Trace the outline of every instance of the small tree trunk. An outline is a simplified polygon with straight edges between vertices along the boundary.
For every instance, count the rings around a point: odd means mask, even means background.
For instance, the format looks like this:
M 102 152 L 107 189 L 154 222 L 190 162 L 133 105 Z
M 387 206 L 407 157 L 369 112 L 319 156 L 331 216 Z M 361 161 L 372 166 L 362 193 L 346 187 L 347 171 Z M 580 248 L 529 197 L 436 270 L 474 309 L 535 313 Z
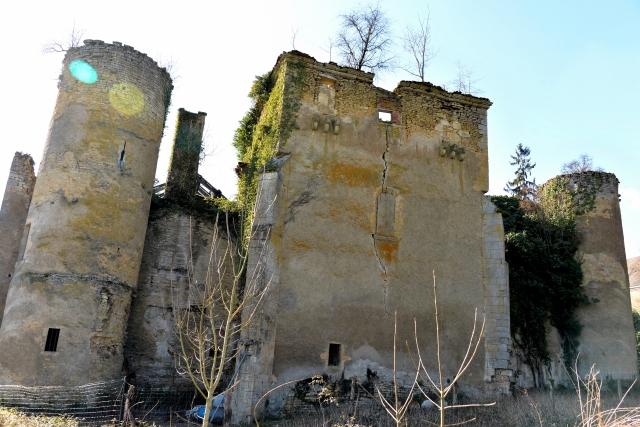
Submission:
M 208 391 L 206 400 L 205 405 L 205 410 L 202 427 L 208 427 L 210 424 L 210 415 L 213 398 L 214 397 L 212 392 Z

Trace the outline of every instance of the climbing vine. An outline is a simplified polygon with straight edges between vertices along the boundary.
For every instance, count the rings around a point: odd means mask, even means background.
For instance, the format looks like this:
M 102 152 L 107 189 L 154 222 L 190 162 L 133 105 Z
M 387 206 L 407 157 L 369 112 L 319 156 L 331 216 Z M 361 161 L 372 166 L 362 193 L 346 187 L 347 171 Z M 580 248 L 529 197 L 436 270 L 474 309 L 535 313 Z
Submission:
M 238 177 L 238 195 L 232 206 L 243 217 L 241 234 L 243 242 L 247 244 L 253 220 L 254 210 L 257 199 L 259 173 L 270 169 L 269 162 L 284 145 L 297 125 L 296 121 L 302 95 L 307 88 L 305 68 L 291 60 L 277 70 L 258 77 L 254 80 L 249 96 L 253 101 L 253 105 L 242 120 L 234 135 L 233 144 L 238 153 L 239 164 L 236 170 Z
M 505 253 L 509 268 L 511 320 L 511 330 L 518 354 L 522 361 L 532 367 L 537 385 L 541 385 L 543 368 L 550 360 L 547 338 L 547 324 L 554 326 L 560 334 L 565 366 L 571 367 L 575 361 L 582 326 L 575 316 L 576 309 L 581 305 L 591 303 L 581 288 L 583 274 L 577 254 L 579 238 L 576 228 L 576 218 L 594 209 L 596 191 L 602 183 L 601 179 L 593 185 L 583 186 L 570 184 L 566 176 L 559 176 L 539 187 L 535 199 L 531 200 L 505 196 L 495 196 L 491 198 L 503 216 L 505 235 Z

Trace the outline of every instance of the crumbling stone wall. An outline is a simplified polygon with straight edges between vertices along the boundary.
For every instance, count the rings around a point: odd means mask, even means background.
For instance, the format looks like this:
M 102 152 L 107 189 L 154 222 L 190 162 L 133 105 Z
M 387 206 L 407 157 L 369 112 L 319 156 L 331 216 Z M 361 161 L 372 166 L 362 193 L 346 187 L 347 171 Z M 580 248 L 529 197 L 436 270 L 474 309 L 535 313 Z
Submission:
M 136 293 L 133 299 L 127 330 L 127 342 L 125 348 L 125 356 L 128 374 L 132 374 L 131 379 L 139 385 L 178 388 L 190 386 L 190 379 L 178 373 L 176 363 L 180 348 L 176 338 L 175 322 L 173 317 L 174 299 L 177 307 L 183 308 L 184 304 L 180 297 L 188 288 L 205 282 L 209 272 L 215 220 L 198 218 L 183 212 L 176 208 L 160 208 L 152 209 L 146 235 L 145 246 Z M 227 247 L 226 232 L 221 222 L 219 248 L 223 252 Z M 227 265 L 227 274 L 232 268 Z
M 120 375 L 123 360 L 122 351 L 132 292 L 136 288 L 160 143 L 172 87 L 170 75 L 148 56 L 120 43 L 107 44 L 96 40 L 86 40 L 84 46 L 69 49 L 64 59 L 57 100 L 26 223 L 27 235 L 23 259 L 19 260 L 10 288 L 0 335 L 0 381 L 5 384 L 38 385 L 84 384 L 113 378 Z M 55 351 L 44 351 L 48 338 L 57 344 Z
M 9 285 L 15 269 L 15 264 L 18 258 L 26 219 L 36 179 L 34 171 L 34 162 L 30 155 L 16 152 L 13 159 L 0 211 L 0 255 L 0 326 L 2 321 Z
M 192 113 L 181 108 L 178 111 L 177 122 L 172 154 L 167 179 L 165 191 L 165 198 L 181 201 L 185 201 L 193 197 L 197 194 L 197 185 L 198 171 L 203 141 L 204 126 L 206 115 L 204 112 Z
M 500 394 L 508 394 L 513 380 L 513 364 L 511 360 L 512 344 L 510 330 L 509 277 L 508 265 L 505 259 L 503 216 L 496 211 L 496 207 L 486 195 L 483 199 L 483 282 L 484 286 L 486 330 L 485 335 L 485 379 L 488 390 Z
M 481 316 L 486 313 L 500 314 L 497 299 L 504 305 L 507 284 L 496 255 L 485 277 L 483 195 L 488 187 L 487 123 L 485 114 L 491 103 L 486 99 L 450 93 L 429 84 L 401 82 L 394 93 L 372 86 L 373 75 L 332 64 L 322 64 L 306 56 L 287 54 L 280 57 L 274 72 L 285 66 L 292 72 L 287 83 L 303 86 L 295 129 L 287 141 L 280 141 L 276 171 L 271 171 L 275 195 L 275 212 L 266 243 L 278 278 L 275 309 L 263 309 L 272 326 L 255 328 L 251 367 L 273 366 L 272 370 L 241 368 L 240 380 L 254 385 L 252 392 L 234 390 L 234 416 L 238 422 L 249 416 L 260 393 L 291 380 L 318 375 L 366 382 L 368 370 L 377 372 L 378 379 L 392 378 L 394 312 L 398 311 L 398 342 L 415 342 L 413 319 L 418 321 L 418 338 L 428 370 L 436 371 L 432 271 L 436 270 L 443 329 L 443 370 L 450 378 L 465 354 L 476 307 Z M 487 333 L 495 340 L 485 345 L 460 384 L 461 392 L 471 394 L 484 393 L 486 381 L 509 382 L 507 369 L 485 378 L 489 361 L 503 360 L 501 338 L 508 337 L 508 319 L 495 319 L 488 323 Z M 400 349 L 397 358 L 400 378 L 409 378 L 414 366 L 406 350 Z M 277 411 L 285 405 L 289 390 L 284 386 L 269 395 L 269 410 Z M 486 236 L 499 236 L 494 229 Z
M 566 176 L 574 189 L 584 189 L 583 194 L 595 194 L 593 209 L 577 218 L 577 225 L 581 238 L 579 249 L 583 273 L 583 288 L 588 297 L 599 301 L 577 309 L 576 316 L 584 326 L 580 336 L 579 357 L 579 370 L 582 375 L 586 374 L 594 363 L 603 376 L 615 379 L 628 379 L 637 377 L 637 363 L 635 334 L 632 319 L 628 272 L 619 202 L 618 186 L 619 182 L 614 174 L 589 171 Z

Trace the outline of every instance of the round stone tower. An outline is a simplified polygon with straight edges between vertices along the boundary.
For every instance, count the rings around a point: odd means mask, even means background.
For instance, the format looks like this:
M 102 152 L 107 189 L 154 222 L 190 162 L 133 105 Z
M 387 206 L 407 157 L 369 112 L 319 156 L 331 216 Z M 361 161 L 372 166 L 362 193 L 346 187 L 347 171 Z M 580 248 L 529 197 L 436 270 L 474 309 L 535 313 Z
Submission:
M 161 138 L 172 88 L 172 81 L 167 71 L 146 55 L 118 42 L 111 44 L 88 39 L 83 47 L 69 49 L 64 60 L 58 95 L 23 235 L 22 245 L 8 294 L 4 316 L 0 330 L 0 384 L 43 385 L 71 385 L 111 379 L 119 375 L 123 364 L 122 349 L 131 299 L 137 283 Z
M 602 172 L 590 171 L 565 175 L 572 189 L 577 190 L 587 212 L 577 217 L 577 228 L 580 234 L 579 256 L 581 257 L 583 274 L 583 289 L 590 299 L 598 301 L 579 308 L 576 314 L 583 327 L 579 340 L 579 369 L 581 374 L 586 374 L 594 363 L 604 378 L 628 379 L 637 377 L 637 363 L 635 333 L 633 323 L 625 247 L 619 202 L 618 186 L 619 182 L 614 174 Z

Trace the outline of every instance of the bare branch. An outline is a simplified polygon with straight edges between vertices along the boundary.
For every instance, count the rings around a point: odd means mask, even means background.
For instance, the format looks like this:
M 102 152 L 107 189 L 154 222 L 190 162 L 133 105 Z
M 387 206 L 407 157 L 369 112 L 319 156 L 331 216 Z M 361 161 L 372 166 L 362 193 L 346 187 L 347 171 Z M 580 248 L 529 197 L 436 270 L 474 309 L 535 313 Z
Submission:
M 41 50 L 42 54 L 53 53 L 66 52 L 70 48 L 79 47 L 81 43 L 85 33 L 85 29 L 77 28 L 74 20 L 73 25 L 69 33 L 62 39 L 52 39 L 48 42 L 42 45 Z
M 395 67 L 395 58 L 392 51 L 393 47 L 391 28 L 391 22 L 383 10 L 382 11 L 377 3 L 359 7 L 339 16 L 341 20 L 341 27 L 337 35 L 336 45 L 344 65 L 360 70 L 366 69 L 372 72 L 379 72 L 389 70 Z
M 335 45 L 335 41 L 330 37 L 328 37 L 328 38 L 324 45 L 320 47 L 321 49 L 329 54 L 329 62 L 332 62 L 332 52 L 333 48 Z
M 430 15 L 430 11 L 428 10 L 426 18 L 424 19 L 418 15 L 419 26 L 416 28 L 410 25 L 406 26 L 404 33 L 401 39 L 403 48 L 411 57 L 409 63 L 401 67 L 405 71 L 413 76 L 419 78 L 423 83 L 425 80 L 425 70 L 428 66 L 430 61 L 438 54 L 431 48 Z
M 296 38 L 299 30 L 297 27 L 294 31 L 293 26 L 292 28 L 291 44 L 293 50 L 296 50 L 295 44 Z
M 445 85 L 451 90 L 470 95 L 477 96 L 484 92 L 475 85 L 481 80 L 474 77 L 474 71 L 464 64 L 457 60 L 456 65 L 457 70 L 456 77 Z
M 590 156 L 586 154 L 581 154 L 578 158 L 567 163 L 563 164 L 561 171 L 564 174 L 579 173 L 588 171 L 592 171 L 605 172 L 602 168 L 598 167 L 594 167 L 593 160 Z

